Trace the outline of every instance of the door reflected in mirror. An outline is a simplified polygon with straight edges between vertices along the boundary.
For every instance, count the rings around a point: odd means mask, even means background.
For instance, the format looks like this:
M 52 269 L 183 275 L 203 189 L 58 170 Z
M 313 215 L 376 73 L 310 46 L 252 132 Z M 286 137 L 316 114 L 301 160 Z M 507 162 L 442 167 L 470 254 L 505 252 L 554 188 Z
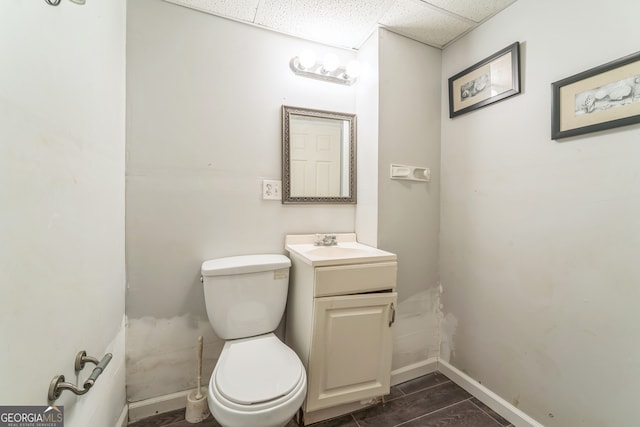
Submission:
M 283 203 L 356 203 L 356 114 L 351 114 L 286 106 L 282 106 L 283 162 Z

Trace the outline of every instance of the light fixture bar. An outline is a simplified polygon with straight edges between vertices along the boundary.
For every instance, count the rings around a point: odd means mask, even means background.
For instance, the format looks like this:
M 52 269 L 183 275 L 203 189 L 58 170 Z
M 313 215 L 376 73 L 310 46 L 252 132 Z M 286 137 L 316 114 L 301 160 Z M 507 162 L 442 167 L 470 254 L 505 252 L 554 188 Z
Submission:
M 353 84 L 357 81 L 357 76 L 351 76 L 347 74 L 347 68 L 343 66 L 339 66 L 331 71 L 325 70 L 323 63 L 317 60 L 312 66 L 304 67 L 301 63 L 299 56 L 296 56 L 291 59 L 289 64 L 292 71 L 297 75 L 333 83 L 335 83 L 349 86 Z
M 60 4 L 61 0 L 45 0 L 46 3 L 53 6 L 57 6 Z M 72 2 L 77 4 L 84 5 L 86 2 L 86 0 L 69 0 L 72 1 Z

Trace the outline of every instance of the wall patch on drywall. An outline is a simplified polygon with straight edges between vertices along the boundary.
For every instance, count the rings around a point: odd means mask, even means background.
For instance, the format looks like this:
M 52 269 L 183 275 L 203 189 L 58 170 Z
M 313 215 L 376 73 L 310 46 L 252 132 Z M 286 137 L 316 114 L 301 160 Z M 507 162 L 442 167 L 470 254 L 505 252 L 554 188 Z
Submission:
M 204 338 L 203 383 L 207 383 L 224 342 L 215 335 L 207 319 L 198 318 L 189 314 L 167 318 L 156 318 L 148 316 L 140 318 L 127 318 L 126 349 L 127 398 L 130 402 L 134 402 L 165 395 L 195 387 L 196 340 L 201 334 Z
M 440 325 L 440 333 L 441 337 L 440 350 L 440 358 L 448 362 L 450 361 L 452 355 L 455 355 L 455 349 L 454 338 L 458 323 L 457 318 L 451 313 L 447 313 L 442 319 Z

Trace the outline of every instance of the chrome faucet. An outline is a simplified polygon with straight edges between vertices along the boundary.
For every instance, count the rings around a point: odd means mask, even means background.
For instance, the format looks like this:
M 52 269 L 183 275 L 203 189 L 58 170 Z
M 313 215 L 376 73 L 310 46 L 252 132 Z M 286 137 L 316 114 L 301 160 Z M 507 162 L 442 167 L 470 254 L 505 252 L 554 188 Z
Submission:
M 320 234 L 316 234 L 316 239 L 314 243 L 315 246 L 334 246 L 338 244 L 337 240 L 337 236 L 334 234 L 325 234 L 324 236 Z

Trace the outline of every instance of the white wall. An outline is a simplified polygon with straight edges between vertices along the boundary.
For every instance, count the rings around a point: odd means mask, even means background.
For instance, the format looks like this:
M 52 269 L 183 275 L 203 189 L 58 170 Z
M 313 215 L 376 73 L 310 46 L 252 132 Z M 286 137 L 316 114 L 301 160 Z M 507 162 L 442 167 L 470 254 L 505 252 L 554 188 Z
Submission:
M 4 405 L 46 405 L 49 383 L 56 374 L 63 374 L 68 381 L 82 383 L 92 370 L 89 364 L 77 379 L 73 369 L 76 352 L 86 350 L 89 355 L 100 358 L 107 352 L 113 352 L 113 359 L 91 391 L 80 398 L 66 391 L 56 403 L 65 406 L 65 426 L 113 426 L 125 406 L 124 351 L 124 235 L 125 1 L 88 2 L 83 7 L 66 1 L 56 8 L 41 1 L 3 0 L 0 4 L 0 201 L 0 335 L 2 342 L 0 369 L 3 385 L 0 389 L 0 403 Z
M 440 296 L 438 277 L 438 247 L 440 180 L 440 99 L 441 51 L 382 29 L 379 32 L 379 129 L 377 186 L 378 200 L 378 247 L 398 254 L 398 297 L 397 320 L 394 332 L 393 370 L 420 363 L 439 355 L 438 325 Z M 390 179 L 390 167 L 391 163 L 431 168 L 431 183 Z
M 313 47 L 319 55 L 333 50 L 346 62 L 355 56 L 354 52 L 328 48 L 168 3 L 154 0 L 128 2 L 127 59 L 127 275 L 128 279 L 127 308 L 128 399 L 137 401 L 194 387 L 195 345 L 198 334 L 205 337 L 205 376 L 207 380 L 221 349 L 221 341 L 214 336 L 207 319 L 202 286 L 199 280 L 201 263 L 210 258 L 255 253 L 284 253 L 285 234 L 353 231 L 355 227 L 355 205 L 288 205 L 261 199 L 262 180 L 281 178 L 281 105 L 287 105 L 344 112 L 355 112 L 355 88 L 298 77 L 289 70 L 289 60 L 304 48 Z
M 640 3 L 627 1 L 521 0 L 443 52 L 442 137 L 441 279 L 444 289 L 443 357 L 548 427 L 636 425 L 635 397 L 640 393 L 640 334 L 637 303 L 640 298 L 640 271 L 636 265 L 640 247 L 640 200 L 638 166 L 640 162 L 640 128 L 636 125 L 559 141 L 550 140 L 551 82 L 638 51 Z M 516 40 L 523 44 L 523 94 L 452 120 L 448 118 L 446 79 Z
M 379 115 L 379 34 L 376 30 L 363 44 L 358 53 L 358 61 L 363 65 L 363 72 L 356 83 L 356 110 L 358 123 L 357 166 L 357 200 L 355 226 L 358 241 L 376 247 L 378 243 L 378 141 Z

